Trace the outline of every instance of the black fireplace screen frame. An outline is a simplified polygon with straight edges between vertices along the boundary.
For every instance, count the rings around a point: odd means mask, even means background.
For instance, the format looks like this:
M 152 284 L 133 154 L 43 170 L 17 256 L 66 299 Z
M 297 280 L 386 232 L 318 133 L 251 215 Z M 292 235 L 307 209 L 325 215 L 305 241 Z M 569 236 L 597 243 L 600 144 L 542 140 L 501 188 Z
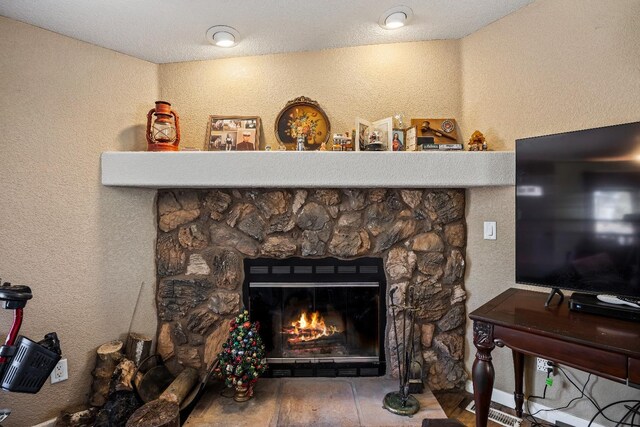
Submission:
M 288 258 L 282 259 L 266 258 L 244 259 L 243 304 L 251 314 L 251 283 L 276 283 L 280 284 L 293 283 L 318 283 L 329 286 L 333 283 L 340 284 L 356 282 L 360 283 L 375 282 L 379 284 L 378 330 L 379 360 L 359 361 L 357 357 L 347 361 L 284 361 L 270 362 L 266 375 L 275 377 L 306 376 L 332 377 L 339 376 L 383 376 L 386 372 L 385 345 L 386 315 L 386 290 L 387 286 L 382 258 L 367 257 L 348 260 L 332 258 Z

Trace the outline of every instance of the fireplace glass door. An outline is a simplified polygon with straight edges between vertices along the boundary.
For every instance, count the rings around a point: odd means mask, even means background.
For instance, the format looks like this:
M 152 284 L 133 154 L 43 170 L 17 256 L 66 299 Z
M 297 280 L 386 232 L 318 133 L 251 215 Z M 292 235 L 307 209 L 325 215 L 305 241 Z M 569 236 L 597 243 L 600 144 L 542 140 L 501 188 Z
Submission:
M 263 338 L 267 347 L 268 361 L 291 361 L 303 359 L 313 361 L 378 361 L 380 345 L 378 329 L 379 321 L 379 282 L 340 282 L 338 283 L 250 283 L 252 318 L 261 322 Z

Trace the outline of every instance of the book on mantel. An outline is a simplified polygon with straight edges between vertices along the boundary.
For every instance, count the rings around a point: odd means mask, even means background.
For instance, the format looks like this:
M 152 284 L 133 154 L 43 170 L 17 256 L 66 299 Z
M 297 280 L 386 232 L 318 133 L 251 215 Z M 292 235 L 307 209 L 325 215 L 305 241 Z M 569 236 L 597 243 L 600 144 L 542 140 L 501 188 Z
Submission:
M 463 149 L 463 145 L 459 143 L 426 143 L 421 145 L 422 151 L 450 151 L 461 150 Z

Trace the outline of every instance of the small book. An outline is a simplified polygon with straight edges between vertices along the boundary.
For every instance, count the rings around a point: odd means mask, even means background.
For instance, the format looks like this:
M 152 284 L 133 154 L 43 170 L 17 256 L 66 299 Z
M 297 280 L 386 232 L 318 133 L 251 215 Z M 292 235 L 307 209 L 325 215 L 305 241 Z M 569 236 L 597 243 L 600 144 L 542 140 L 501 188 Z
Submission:
M 463 150 L 463 145 L 459 143 L 448 144 L 442 143 L 443 144 L 431 143 L 423 144 L 422 143 L 421 147 L 423 151 L 434 151 L 438 150 L 442 151 Z

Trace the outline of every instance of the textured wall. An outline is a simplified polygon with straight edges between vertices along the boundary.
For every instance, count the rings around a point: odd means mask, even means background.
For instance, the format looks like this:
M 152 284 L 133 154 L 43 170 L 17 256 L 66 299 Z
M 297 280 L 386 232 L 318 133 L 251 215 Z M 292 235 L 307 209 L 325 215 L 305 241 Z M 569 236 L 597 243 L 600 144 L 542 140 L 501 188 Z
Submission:
M 513 150 L 517 138 L 640 120 L 640 35 L 636 17 L 640 15 L 640 0 L 538 0 L 532 4 L 462 40 L 462 76 L 463 112 L 461 124 L 464 136 L 477 129 L 485 131 L 492 149 Z M 507 288 L 514 285 L 514 189 L 475 189 L 468 192 L 467 215 L 469 240 L 466 286 L 469 294 L 468 309 L 472 310 Z M 639 398 L 640 391 L 598 378 L 592 392 L 602 405 L 623 398 Z M 497 348 L 493 353 L 496 370 L 496 388 L 512 393 L 513 388 L 511 353 Z M 540 402 L 550 407 L 561 406 L 574 395 L 569 384 L 564 379 L 550 390 L 551 399 Z M 482 220 L 498 220 L 497 241 L 482 241 Z M 529 370 L 524 380 L 531 380 L 527 393 L 541 393 L 545 375 Z M 595 412 L 592 406 L 584 404 L 568 410 L 574 414 L 590 418 Z M 471 343 L 471 329 L 467 328 L 467 366 L 469 370 L 475 353 Z M 577 371 L 576 376 L 583 382 L 586 374 Z
M 184 145 L 201 148 L 204 144 L 208 115 L 215 114 L 261 116 L 266 143 L 275 144 L 274 123 L 277 115 L 288 101 L 302 95 L 318 101 L 329 117 L 333 133 L 353 130 L 356 116 L 375 121 L 401 111 L 407 117 L 459 117 L 461 113 L 459 41 L 434 41 L 346 48 L 300 53 L 169 64 L 160 65 L 160 97 L 171 102 L 182 118 L 181 122 Z
M 155 234 L 154 191 L 106 188 L 100 184 L 100 152 L 107 150 L 143 149 L 142 124 L 146 122 L 145 114 L 157 95 L 157 66 L 27 25 L 0 17 L 0 49 L 2 53 L 0 83 L 2 141 L 0 153 L 0 278 L 32 286 L 35 298 L 26 306 L 23 333 L 36 340 L 54 329 L 59 333 L 64 357 L 68 358 L 70 380 L 56 385 L 45 384 L 39 395 L 29 395 L 0 392 L 0 406 L 12 408 L 14 413 L 3 425 L 8 427 L 32 425 L 56 416 L 59 410 L 85 401 L 97 346 L 128 331 L 141 284 L 143 297 L 134 322 L 134 330 L 155 334 L 156 322 L 153 303 L 154 281 L 154 246 Z M 0 310 L 0 335 L 6 334 L 10 320 L 9 311 Z

